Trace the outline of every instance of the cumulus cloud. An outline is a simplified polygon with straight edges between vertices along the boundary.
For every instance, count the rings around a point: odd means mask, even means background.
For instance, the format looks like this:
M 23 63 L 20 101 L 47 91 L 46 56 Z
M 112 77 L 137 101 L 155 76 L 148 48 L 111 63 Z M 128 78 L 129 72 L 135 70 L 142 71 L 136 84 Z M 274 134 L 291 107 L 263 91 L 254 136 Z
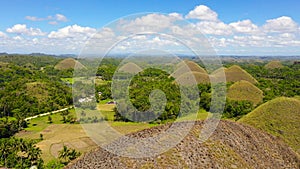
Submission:
M 198 5 L 200 6 L 196 6 L 193 10 L 189 12 L 186 16 L 187 19 L 196 19 L 210 21 L 218 21 L 218 14 L 214 11 L 212 10 L 208 7 L 204 5 Z
M 204 21 L 197 23 L 196 26 L 199 27 L 200 31 L 205 34 L 214 35 L 230 35 L 232 34 L 232 30 L 230 26 L 222 22 L 215 22 L 207 21 Z
M 80 38 L 85 37 L 85 38 L 89 37 L 95 33 L 96 33 L 96 29 L 89 27 L 81 27 L 81 26 L 74 24 L 76 25 L 69 26 L 62 28 L 57 31 L 53 31 L 48 34 L 48 38 L 76 38 L 76 37 Z
M 291 17 L 283 16 L 275 19 L 273 19 L 267 20 L 265 25 L 263 25 L 263 27 L 264 31 L 269 32 L 282 32 L 280 33 L 289 32 L 294 32 L 299 30 L 298 25 Z
M 168 15 L 164 15 L 156 13 L 152 13 L 154 14 L 150 14 L 143 16 L 135 18 L 137 19 L 131 20 L 120 20 L 118 29 L 121 31 L 126 31 L 129 33 L 136 33 L 145 31 L 150 30 L 154 32 L 155 31 L 159 31 L 165 28 L 172 26 L 172 23 L 176 21 L 177 20 L 181 20 L 183 16 L 177 13 L 172 13 Z
M 14 27 L 8 28 L 6 30 L 6 32 L 11 33 L 21 34 L 31 36 L 42 36 L 46 34 L 47 33 L 42 32 L 39 28 L 31 28 L 33 27 L 27 28 L 28 27 L 24 24 L 17 24 L 13 26 Z
M 76 25 L 70 25 L 50 32 L 45 36 L 37 37 L 35 36 L 46 35 L 41 29 L 28 27 L 24 24 L 18 24 L 6 29 L 5 33 L 0 31 L 0 36 L 1 40 L 0 49 L 5 46 L 9 49 L 14 47 L 17 49 L 28 47 L 35 51 L 61 51 L 64 53 L 70 53 L 79 52 L 84 45 L 96 49 L 93 51 L 106 50 L 118 42 L 122 42 L 118 47 L 119 51 L 127 52 L 132 50 L 150 48 L 163 47 L 167 50 L 177 50 L 184 51 L 184 49 L 179 49 L 178 44 L 174 43 L 171 39 L 159 37 L 149 36 L 147 33 L 153 32 L 171 34 L 179 38 L 182 42 L 191 47 L 200 45 L 205 47 L 206 40 L 219 52 L 232 53 L 241 52 L 254 52 L 250 50 L 261 51 L 267 50 L 272 51 L 284 51 L 288 48 L 294 47 L 300 54 L 300 32 L 299 25 L 291 17 L 285 16 L 267 20 L 263 25 L 256 25 L 249 19 L 226 23 L 218 19 L 218 14 L 207 6 L 199 5 L 185 15 L 178 13 L 172 13 L 164 15 L 157 13 L 142 15 L 141 16 L 122 19 L 109 28 L 104 28 L 98 32 L 95 28 Z M 40 18 L 32 16 L 27 16 L 26 19 L 33 21 L 46 21 L 50 24 L 54 25 L 68 21 L 68 18 L 61 14 Z M 128 36 L 134 35 L 137 33 L 142 33 L 128 40 Z M 188 23 L 183 20 L 195 19 Z M 86 44 L 86 40 L 91 37 L 92 37 Z
M 253 24 L 251 20 L 248 19 L 246 20 L 230 23 L 229 25 L 233 28 L 233 30 L 239 33 L 259 33 L 259 29 L 257 25 Z

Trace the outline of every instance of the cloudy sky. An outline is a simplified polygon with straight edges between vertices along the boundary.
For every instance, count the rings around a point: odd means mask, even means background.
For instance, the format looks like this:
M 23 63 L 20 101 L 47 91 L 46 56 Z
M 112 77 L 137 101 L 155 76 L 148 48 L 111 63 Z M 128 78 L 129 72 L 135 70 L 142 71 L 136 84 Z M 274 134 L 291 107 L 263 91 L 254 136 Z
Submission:
M 136 34 L 147 31 L 177 35 L 184 35 L 186 44 L 197 42 L 203 42 L 202 38 L 197 39 L 197 34 L 201 33 L 218 54 L 223 55 L 300 55 L 300 14 L 299 10 L 300 2 L 296 0 L 275 1 L 267 0 L 252 0 L 247 2 L 232 0 L 221 1 L 217 0 L 196 1 L 152 0 L 108 1 L 110 0 L 95 1 L 43 0 L 12 0 L 8 1 L 2 0 L 1 4 L 0 27 L 0 52 L 17 53 L 34 53 L 39 52 L 53 54 L 63 54 L 68 53 L 79 54 L 89 38 L 99 39 L 106 44 L 112 44 L 131 34 Z M 150 42 L 174 50 L 179 45 L 167 38 L 151 36 L 139 36 L 118 46 L 119 52 L 126 51 L 138 44 L 144 47 L 149 46 Z M 157 13 L 140 14 L 132 17 L 132 13 L 155 12 Z M 141 42 L 147 40 L 148 44 Z M 139 38 L 139 43 L 135 42 Z

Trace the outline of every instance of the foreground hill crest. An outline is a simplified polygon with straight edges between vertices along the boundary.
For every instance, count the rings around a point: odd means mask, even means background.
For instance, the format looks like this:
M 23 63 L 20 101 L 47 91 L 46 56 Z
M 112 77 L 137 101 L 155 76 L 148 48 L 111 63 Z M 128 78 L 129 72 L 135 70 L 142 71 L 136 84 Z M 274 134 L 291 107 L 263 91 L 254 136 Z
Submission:
M 109 152 L 101 148 L 93 152 L 87 154 L 80 159 L 68 165 L 67 168 L 300 168 L 300 159 L 296 154 L 279 139 L 268 134 L 266 134 L 251 127 L 228 121 L 221 121 L 218 128 L 210 138 L 209 140 L 204 143 L 199 142 L 198 136 L 204 123 L 198 120 L 191 131 L 178 145 L 164 153 L 155 157 L 149 158 L 133 159 L 116 155 Z M 169 128 L 169 124 L 148 129 L 127 135 L 127 136 L 144 138 L 163 131 Z M 187 122 L 181 122 L 182 127 L 186 125 Z

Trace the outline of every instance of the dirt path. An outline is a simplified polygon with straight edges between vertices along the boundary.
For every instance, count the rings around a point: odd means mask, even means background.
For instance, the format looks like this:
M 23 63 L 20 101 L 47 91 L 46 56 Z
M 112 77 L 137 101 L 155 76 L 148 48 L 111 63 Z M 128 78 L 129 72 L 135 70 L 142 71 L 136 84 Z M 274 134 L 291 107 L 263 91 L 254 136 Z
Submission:
M 74 107 L 72 106 L 58 110 L 54 111 L 41 114 L 29 117 L 25 118 L 25 121 L 33 119 L 38 117 L 45 116 L 52 114 L 58 113 L 69 109 Z

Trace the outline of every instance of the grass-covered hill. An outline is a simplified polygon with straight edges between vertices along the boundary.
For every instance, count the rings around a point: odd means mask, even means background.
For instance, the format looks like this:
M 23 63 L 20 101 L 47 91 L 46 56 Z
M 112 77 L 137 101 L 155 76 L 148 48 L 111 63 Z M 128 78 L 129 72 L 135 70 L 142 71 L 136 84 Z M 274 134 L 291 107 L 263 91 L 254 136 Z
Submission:
M 222 76 L 222 69 L 223 69 L 226 77 L 226 81 L 229 82 L 235 82 L 243 80 L 247 81 L 253 84 L 254 84 L 258 83 L 256 79 L 253 77 L 246 71 L 239 66 L 235 65 L 232 66 L 228 68 L 223 68 L 218 69 L 212 73 L 211 77 L 216 79 L 216 82 L 218 78 Z
M 239 120 L 239 122 L 243 123 L 248 124 L 262 130 L 267 132 L 273 135 L 281 138 L 296 151 L 300 154 L 300 100 L 293 98 L 280 97 L 267 102 L 257 108 L 256 109 Z
M 143 68 L 141 68 L 137 65 L 135 63 L 129 62 L 125 64 L 120 67 L 118 71 L 121 72 L 131 73 L 132 74 L 137 73 L 143 70 L 141 69 Z
M 195 82 L 198 84 L 208 84 L 210 83 L 210 79 L 208 74 L 207 73 L 203 73 L 192 71 L 190 72 L 188 72 L 181 75 L 176 79 L 176 82 L 182 85 L 186 85 L 195 84 Z
M 231 100 L 240 101 L 244 100 L 252 102 L 255 106 L 263 101 L 263 93 L 261 90 L 251 83 L 247 81 L 243 80 L 241 81 L 235 82 L 234 84 L 230 86 L 227 93 L 227 97 Z
M 196 72 L 200 73 L 207 74 L 206 70 L 198 65 L 198 64 L 192 61 L 184 61 L 180 62 L 177 66 L 176 64 L 176 70 L 174 70 L 174 72 L 170 75 L 173 76 L 175 78 L 177 78 L 185 73 L 190 72 Z
M 274 61 L 276 60 L 272 61 L 271 61 L 264 66 L 266 69 L 277 69 L 275 68 L 279 69 L 284 67 L 280 61 Z
M 128 158 L 122 157 L 107 151 L 102 148 L 86 154 L 84 157 L 69 164 L 66 168 L 70 168 L 74 169 L 79 168 L 163 168 L 246 168 L 300 168 L 300 158 L 287 146 L 279 139 L 249 126 L 227 121 L 221 121 L 218 128 L 209 139 L 210 140 L 200 144 L 198 136 L 203 126 L 203 122 L 197 121 L 193 128 L 185 138 L 178 144 L 176 146 L 161 154 L 153 157 L 145 158 Z M 170 124 L 166 125 L 155 127 L 127 135 L 127 136 L 137 138 L 147 138 L 166 130 L 170 127 Z M 121 137 L 120 140 L 115 140 L 115 145 L 119 142 L 126 141 L 126 138 Z M 186 122 L 180 123 L 181 128 L 182 127 L 186 126 Z M 130 148 L 135 151 L 134 145 Z
M 78 61 L 72 58 L 68 58 L 66 59 L 65 59 L 56 64 L 54 68 L 58 70 L 64 70 L 71 69 L 75 68 L 75 65 L 77 69 L 82 69 L 86 67 L 83 65 Z

